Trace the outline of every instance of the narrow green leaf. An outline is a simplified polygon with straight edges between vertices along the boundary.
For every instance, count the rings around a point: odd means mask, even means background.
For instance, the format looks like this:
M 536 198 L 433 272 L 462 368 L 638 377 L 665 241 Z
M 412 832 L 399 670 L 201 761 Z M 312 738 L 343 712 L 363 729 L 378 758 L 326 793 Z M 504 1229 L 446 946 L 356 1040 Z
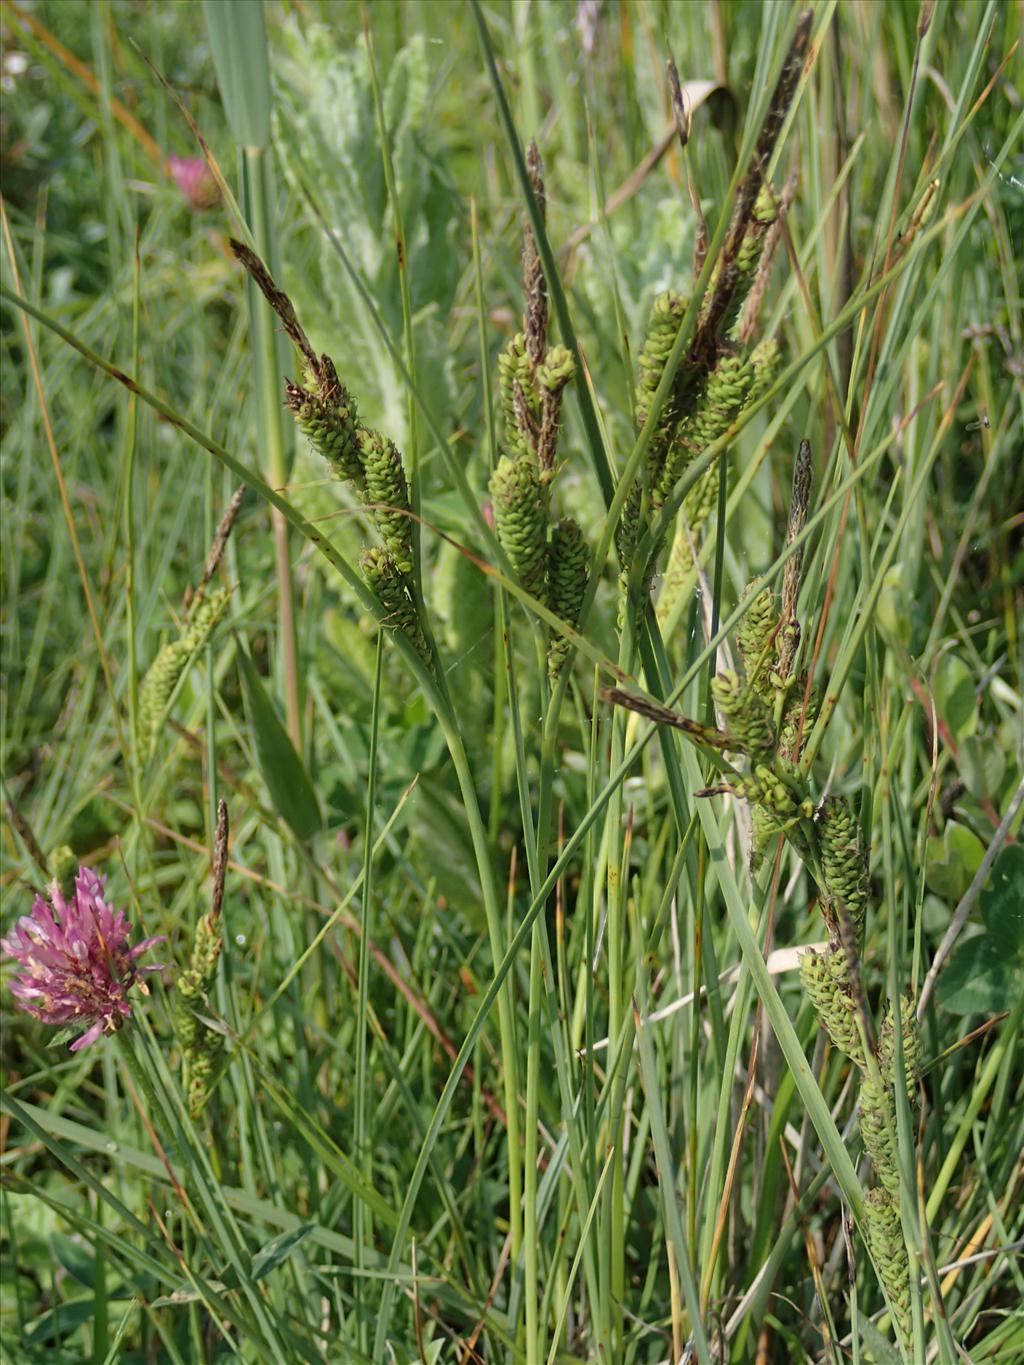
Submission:
M 276 711 L 251 660 L 240 645 L 238 659 L 247 712 L 254 732 L 258 764 L 275 808 L 300 840 L 307 841 L 321 828 L 321 814 L 313 784 Z
M 262 1279 L 286 1260 L 296 1248 L 313 1230 L 313 1225 L 308 1223 L 280 1234 L 267 1243 L 254 1255 L 251 1266 L 251 1274 L 254 1281 Z
M 264 147 L 270 142 L 270 86 L 265 25 L 262 0 L 204 0 L 203 10 L 224 108 L 235 140 L 242 147 Z

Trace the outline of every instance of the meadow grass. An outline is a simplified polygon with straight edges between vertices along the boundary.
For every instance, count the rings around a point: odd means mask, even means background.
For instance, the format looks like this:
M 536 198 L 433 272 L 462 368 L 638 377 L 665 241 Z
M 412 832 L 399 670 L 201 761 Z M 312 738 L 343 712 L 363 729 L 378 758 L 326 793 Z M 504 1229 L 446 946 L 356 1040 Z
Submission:
M 1022 1360 L 1024 900 L 1021 526 L 1024 515 L 1024 171 L 1019 8 L 992 3 L 555 3 L 3 2 L 3 932 L 81 864 L 107 876 L 107 895 L 167 963 L 122 1029 L 79 1051 L 3 993 L 2 1356 L 13 1361 L 654 1362 Z

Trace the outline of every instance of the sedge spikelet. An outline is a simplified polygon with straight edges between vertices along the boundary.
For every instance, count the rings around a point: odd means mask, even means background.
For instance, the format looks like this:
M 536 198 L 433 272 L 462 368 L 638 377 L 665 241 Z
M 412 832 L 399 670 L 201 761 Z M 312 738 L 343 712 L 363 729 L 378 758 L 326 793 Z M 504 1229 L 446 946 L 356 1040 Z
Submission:
M 749 406 L 760 399 L 774 383 L 780 368 L 780 351 L 777 341 L 770 337 L 760 341 L 750 354 L 751 381 L 744 403 L 744 407 Z
M 575 363 L 571 353 L 565 347 L 556 347 L 548 351 L 543 361 L 536 369 L 536 381 L 541 397 L 540 420 L 536 441 L 536 448 L 538 465 L 544 478 L 550 478 L 554 469 L 563 391 L 575 374 Z
M 879 1073 L 867 1072 L 863 1079 L 860 1094 L 860 1127 L 865 1149 L 871 1160 L 880 1181 L 893 1196 L 899 1198 L 900 1179 L 896 1142 L 896 1119 L 893 1087 L 886 1078 Z
M 499 356 L 499 390 L 504 423 L 506 445 L 514 454 L 528 454 L 532 449 L 532 433 L 524 429 L 524 403 L 526 412 L 535 424 L 540 419 L 540 408 L 533 382 L 530 362 L 523 333 L 516 333 Z
M 908 997 L 902 996 L 900 1000 L 900 1027 L 902 1036 L 904 1069 L 909 1102 L 914 1103 L 921 1074 L 920 1040 L 914 1004 Z M 880 1030 L 877 1053 L 879 1068 L 883 1076 L 895 1087 L 896 1081 L 895 1048 L 895 1025 L 894 1014 L 890 1002 Z
M 867 868 L 861 841 L 860 830 L 848 802 L 843 797 L 830 797 L 823 803 L 819 816 L 819 838 L 825 889 L 830 898 L 842 906 L 850 920 L 855 932 L 859 933 L 864 923 L 867 901 Z
M 372 505 L 374 519 L 383 541 L 400 572 L 408 574 L 412 569 L 412 521 L 408 514 L 411 507 L 407 483 L 401 456 L 393 442 L 381 433 L 364 428 L 359 431 L 359 447 L 365 475 L 365 500 Z
M 771 753 L 775 749 L 776 738 L 773 724 L 765 702 L 732 671 L 724 671 L 711 682 L 712 694 L 721 712 L 734 746 L 749 755 L 762 755 Z
M 197 923 L 189 967 L 178 977 L 174 1007 L 175 1026 L 188 1076 L 188 1097 L 190 1117 L 197 1118 L 208 1100 L 215 1066 L 223 1047 L 223 1038 L 203 1023 L 198 1013 L 206 1003 L 212 988 L 223 943 L 219 918 L 205 913 Z
M 865 1053 L 856 1015 L 856 1004 L 849 989 L 848 964 L 845 954 L 839 944 L 831 944 L 823 951 L 810 950 L 800 955 L 800 975 L 802 985 L 833 1045 L 850 1058 L 864 1071 L 866 1065 Z
M 685 311 L 685 300 L 669 290 L 655 297 L 646 334 L 637 360 L 636 419 L 638 430 L 646 422 L 653 398 L 676 340 Z M 648 484 L 652 489 L 657 485 L 678 414 L 671 397 L 663 408 L 648 448 L 647 457 Z
M 887 1296 L 898 1335 L 904 1346 L 908 1346 L 912 1336 L 912 1329 L 909 1261 L 896 1199 L 884 1189 L 875 1188 L 867 1192 L 865 1199 L 865 1230 L 868 1247 Z
M 798 756 L 798 748 L 803 739 L 812 729 L 820 709 L 820 691 L 812 686 L 810 693 L 806 693 L 807 677 L 805 672 L 787 693 L 780 725 L 780 751 L 787 760 L 794 762 Z M 805 694 L 807 698 L 805 708 Z
M 573 519 L 563 519 L 553 528 L 549 556 L 549 595 L 551 609 L 566 623 L 575 628 L 578 622 L 589 575 L 588 552 L 581 528 Z M 553 630 L 549 632 L 547 660 L 549 675 L 556 679 L 569 654 L 570 646 L 566 637 Z
M 545 587 L 547 552 L 546 536 L 547 522 L 546 495 L 535 463 L 527 457 L 502 456 L 490 479 L 490 490 L 499 540 L 525 590 L 541 601 L 546 601 Z
M 338 379 L 332 363 L 324 356 L 320 367 L 322 377 L 315 376 L 308 367 L 304 386 L 288 382 L 285 387 L 286 405 L 293 414 L 297 424 L 312 446 L 327 462 L 334 478 L 352 483 L 359 492 L 363 486 L 363 471 L 358 441 L 359 421 L 355 401 Z
M 778 624 L 775 596 L 771 587 L 765 585 L 753 600 L 738 626 L 737 643 L 742 657 L 748 680 L 763 696 L 771 690 L 769 679 L 770 667 L 770 655 L 765 658 L 772 635 Z M 761 580 L 753 579 L 747 586 L 744 596 Z
M 432 662 L 409 589 L 407 576 L 399 569 L 387 548 L 375 547 L 363 553 L 360 564 L 367 583 L 378 597 L 387 614 L 384 624 L 387 629 L 404 634 L 427 665 L 431 666 Z
M 532 228 L 528 216 L 524 219 L 523 234 L 523 285 L 526 304 L 524 317 L 525 349 L 532 365 L 536 366 L 544 352 L 548 329 L 548 303 L 546 282 Z M 546 215 L 546 196 L 541 159 L 535 141 L 531 139 L 527 151 L 527 167 L 530 181 L 542 221 Z
M 227 605 L 231 593 L 225 589 L 206 596 L 197 603 L 178 640 L 170 642 L 161 649 L 146 674 L 139 689 L 138 720 L 138 736 L 142 761 L 146 762 L 153 753 L 174 691 L 191 658 L 203 647 Z

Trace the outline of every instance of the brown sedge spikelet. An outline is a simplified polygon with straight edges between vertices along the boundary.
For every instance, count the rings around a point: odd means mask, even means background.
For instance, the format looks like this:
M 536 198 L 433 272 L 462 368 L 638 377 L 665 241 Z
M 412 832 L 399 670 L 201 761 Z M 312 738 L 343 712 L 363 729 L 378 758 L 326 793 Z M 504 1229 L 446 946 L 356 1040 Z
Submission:
M 412 569 L 412 523 L 409 514 L 411 507 L 407 483 L 401 456 L 393 442 L 381 433 L 364 428 L 359 431 L 359 448 L 365 475 L 365 500 L 372 508 L 374 519 L 381 536 L 395 564 L 402 573 L 410 573 Z
M 547 508 L 546 495 L 535 463 L 528 457 L 502 456 L 490 479 L 490 490 L 499 540 L 525 590 L 541 601 L 546 601 L 545 583 L 547 562 Z
M 548 328 L 548 302 L 546 282 L 529 216 L 525 215 L 523 231 L 523 285 L 526 304 L 524 318 L 525 350 L 532 367 L 537 367 L 546 348 Z M 546 215 L 546 196 L 541 159 L 535 141 L 531 139 L 527 151 L 527 170 L 542 222 Z
M 400 570 L 389 551 L 382 547 L 375 547 L 362 553 L 360 564 L 367 583 L 376 594 L 385 610 L 386 616 L 382 624 L 387 629 L 404 634 L 421 658 L 430 667 L 432 662 L 409 589 L 407 576 Z
M 866 1240 L 891 1308 L 896 1329 L 902 1343 L 908 1346 L 912 1338 L 912 1327 L 909 1260 L 904 1238 L 897 1200 L 886 1189 L 874 1188 L 866 1193 L 864 1211 Z
M 549 553 L 549 600 L 552 611 L 573 628 L 577 626 L 589 575 L 589 556 L 581 528 L 575 520 L 566 518 L 558 522 L 553 529 Z M 557 678 L 570 652 L 570 643 L 563 634 L 550 630 L 547 657 L 549 675 L 553 680 Z

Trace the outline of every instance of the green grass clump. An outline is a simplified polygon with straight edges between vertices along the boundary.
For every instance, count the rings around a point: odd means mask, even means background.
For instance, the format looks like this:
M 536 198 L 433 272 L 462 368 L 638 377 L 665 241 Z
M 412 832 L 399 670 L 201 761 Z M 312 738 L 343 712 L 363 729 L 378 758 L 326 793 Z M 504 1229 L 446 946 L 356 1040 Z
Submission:
M 4 966 L 0 1330 L 11 1361 L 656 1363 L 684 1361 L 1014 1362 L 1021 1358 L 1024 953 L 1021 458 L 1024 218 L 1017 9 L 993 3 L 730 5 L 435 3 L 17 3 L 4 6 L 0 750 L 4 795 L 2 933 L 81 863 L 107 875 L 107 897 L 171 964 L 118 1033 L 79 1051 L 15 1006 Z

